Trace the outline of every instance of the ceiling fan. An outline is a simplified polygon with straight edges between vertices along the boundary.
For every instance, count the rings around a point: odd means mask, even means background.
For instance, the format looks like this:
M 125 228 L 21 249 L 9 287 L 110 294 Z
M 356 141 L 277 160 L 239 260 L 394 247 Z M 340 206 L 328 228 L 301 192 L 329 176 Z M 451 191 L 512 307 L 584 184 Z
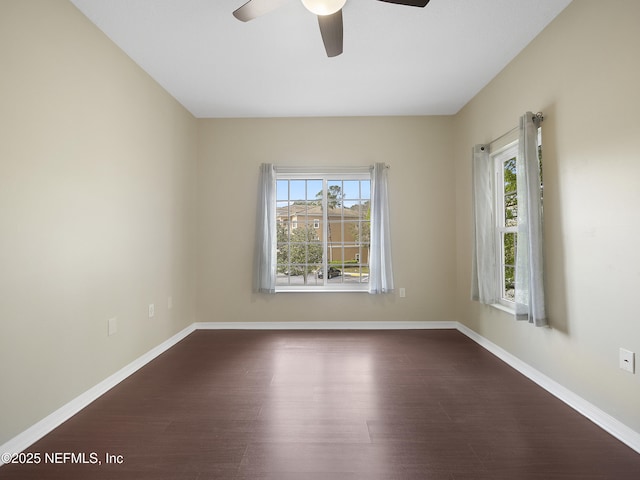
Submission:
M 317 15 L 321 34 L 325 48 L 328 57 L 333 57 L 339 55 L 343 52 L 343 30 L 342 9 L 347 0 L 301 0 L 304 5 L 308 10 Z M 240 21 L 246 22 L 269 12 L 290 1 L 291 0 L 250 0 L 232 13 Z M 408 6 L 425 7 L 430 0 L 379 0 L 385 2 Z

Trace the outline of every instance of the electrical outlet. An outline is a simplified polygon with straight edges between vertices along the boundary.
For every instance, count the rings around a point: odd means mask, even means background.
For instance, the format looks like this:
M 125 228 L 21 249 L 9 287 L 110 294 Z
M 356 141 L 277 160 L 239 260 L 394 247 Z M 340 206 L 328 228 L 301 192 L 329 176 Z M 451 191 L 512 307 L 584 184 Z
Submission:
M 153 318 L 155 314 L 155 309 L 154 304 L 149 304 L 148 310 L 148 314 L 149 318 Z
M 112 318 L 108 319 L 108 336 L 111 336 L 117 333 L 117 317 Z
M 632 352 L 623 348 L 620 348 L 619 353 L 619 364 L 620 368 L 631 373 L 635 373 L 635 366 L 634 364 L 635 356 L 634 352 Z
M 399 288 L 399 295 L 401 298 L 405 298 L 406 296 L 406 292 L 405 288 L 401 287 L 403 288 Z

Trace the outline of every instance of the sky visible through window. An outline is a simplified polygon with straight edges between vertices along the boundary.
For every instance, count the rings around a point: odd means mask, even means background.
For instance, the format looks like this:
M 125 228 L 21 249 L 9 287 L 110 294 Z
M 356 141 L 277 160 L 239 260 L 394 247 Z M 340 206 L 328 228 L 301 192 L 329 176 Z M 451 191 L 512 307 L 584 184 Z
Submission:
M 277 180 L 277 202 L 314 201 L 321 199 L 316 195 L 322 191 L 322 180 L 318 179 L 309 179 L 305 180 Z M 338 186 L 342 191 L 344 207 L 349 208 L 358 203 L 358 201 L 349 201 L 356 199 L 370 199 L 370 182 L 366 181 L 352 180 L 328 180 L 328 189 L 331 190 L 331 186 Z

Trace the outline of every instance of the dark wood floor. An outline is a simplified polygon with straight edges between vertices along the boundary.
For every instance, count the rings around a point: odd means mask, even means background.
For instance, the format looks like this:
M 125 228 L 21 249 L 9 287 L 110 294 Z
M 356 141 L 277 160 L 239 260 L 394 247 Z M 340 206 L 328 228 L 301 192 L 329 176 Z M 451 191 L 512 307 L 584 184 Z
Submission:
M 0 469 L 1 479 L 155 479 L 353 480 L 434 479 L 555 480 L 640 479 L 640 456 L 455 330 L 450 330 L 421 331 L 197 331 L 73 417 L 27 451 L 41 454 L 40 465 L 6 465 Z M 99 460 L 101 464 L 62 463 L 64 453 L 85 454 L 87 461 Z M 116 463 L 106 464 L 106 454 Z

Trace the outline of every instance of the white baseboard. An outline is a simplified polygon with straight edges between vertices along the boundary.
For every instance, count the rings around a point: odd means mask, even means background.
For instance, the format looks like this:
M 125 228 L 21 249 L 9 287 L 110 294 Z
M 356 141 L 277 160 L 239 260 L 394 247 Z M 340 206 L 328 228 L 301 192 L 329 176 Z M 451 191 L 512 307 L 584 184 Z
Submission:
M 12 439 L 0 446 L 0 468 L 4 463 L 4 453 L 17 453 L 21 452 L 46 435 L 108 391 L 177 343 L 195 330 L 194 323 L 143 355 L 96 385 L 72 400 Z
M 564 387 L 474 331 L 458 322 L 328 322 L 202 322 L 194 323 L 93 387 L 4 444 L 0 448 L 0 454 L 21 452 L 50 432 L 122 381 L 196 330 L 228 329 L 245 330 L 357 330 L 456 329 L 555 396 L 640 454 L 640 433 L 633 430 Z M 0 461 L 0 467 L 5 462 Z
M 471 329 L 459 323 L 457 329 L 471 339 L 519 372 L 537 384 L 619 440 L 640 454 L 640 434 L 568 389 L 490 341 Z

